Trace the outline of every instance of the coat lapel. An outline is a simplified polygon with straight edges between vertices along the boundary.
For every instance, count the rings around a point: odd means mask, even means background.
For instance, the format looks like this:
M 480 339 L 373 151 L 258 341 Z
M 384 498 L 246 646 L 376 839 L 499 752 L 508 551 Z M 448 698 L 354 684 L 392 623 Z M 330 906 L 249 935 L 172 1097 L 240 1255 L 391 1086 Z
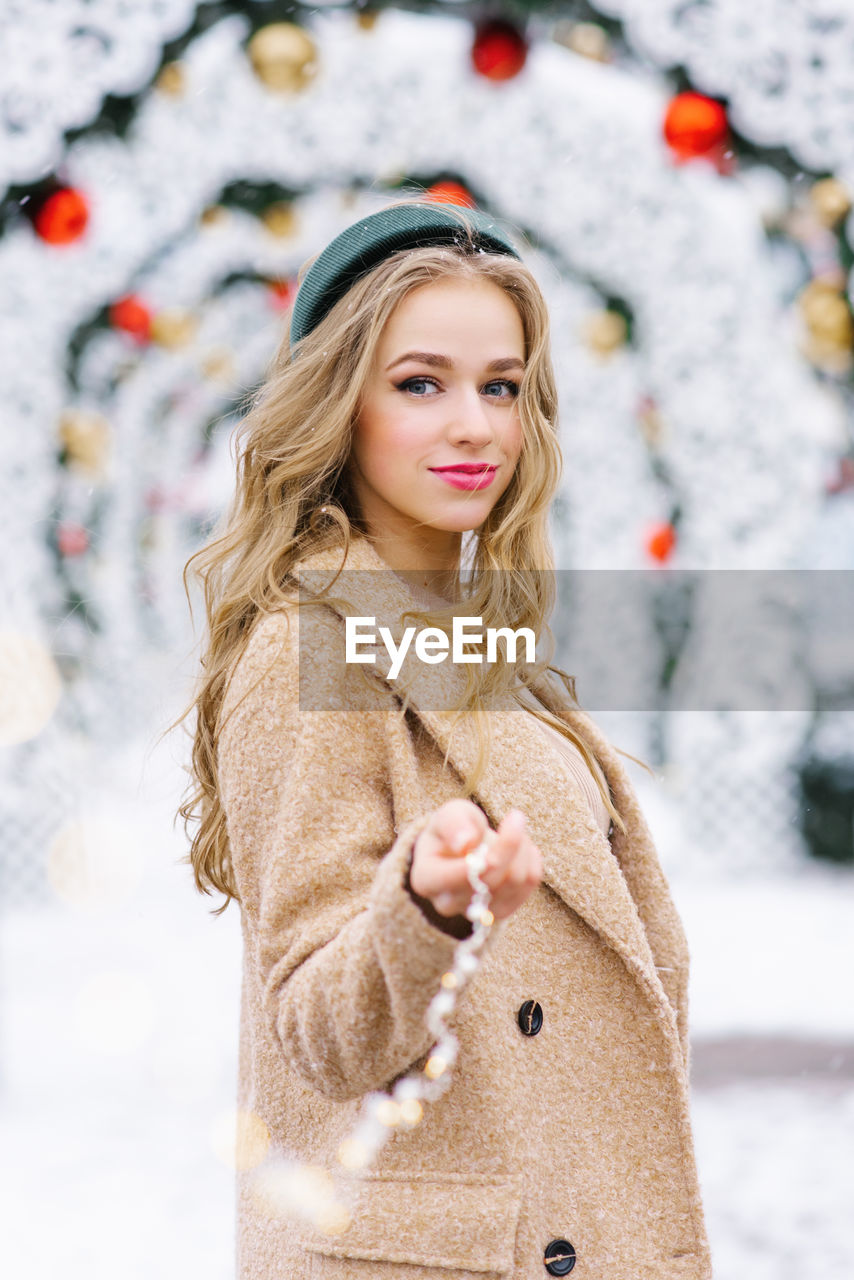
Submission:
M 620 863 L 620 851 L 645 846 L 650 837 L 626 775 L 614 750 L 585 713 L 573 709 L 566 692 L 543 679 L 534 690 L 553 713 L 567 722 L 596 752 L 628 830 L 615 833 L 613 850 L 594 820 L 584 796 L 559 765 L 550 746 L 532 715 L 507 694 L 492 710 L 493 736 L 486 770 L 474 794 L 493 827 L 514 806 L 526 814 L 529 830 L 543 857 L 543 879 L 621 958 L 658 1006 L 665 1006 L 670 1022 L 670 1006 L 657 973 L 649 939 Z M 301 562 L 296 572 L 309 594 L 332 583 L 330 593 L 345 598 L 356 615 L 376 618 L 376 628 L 388 626 L 397 643 L 405 626 L 415 624 L 413 619 L 400 620 L 403 610 L 424 607 L 363 537 L 353 539 L 342 576 L 331 582 L 342 561 L 339 548 L 316 552 Z M 390 659 L 381 643 L 376 650 L 376 671 L 414 711 L 452 765 L 463 776 L 473 766 L 477 753 L 477 726 L 472 714 L 459 715 L 448 710 L 464 686 L 464 674 L 448 659 L 437 665 L 424 664 L 411 653 L 396 680 L 389 680 Z

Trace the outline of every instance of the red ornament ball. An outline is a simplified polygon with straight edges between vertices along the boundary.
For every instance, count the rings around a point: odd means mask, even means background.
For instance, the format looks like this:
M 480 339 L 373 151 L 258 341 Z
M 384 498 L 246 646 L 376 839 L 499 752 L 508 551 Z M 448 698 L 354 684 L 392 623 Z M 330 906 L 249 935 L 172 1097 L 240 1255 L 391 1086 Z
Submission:
M 663 522 L 653 526 L 648 533 L 646 541 L 646 548 L 651 557 L 663 563 L 670 558 L 676 542 L 675 528 L 669 522 Z
M 476 201 L 467 188 L 460 183 L 452 180 L 436 182 L 428 188 L 426 194 L 430 201 L 436 203 L 445 203 L 467 207 L 476 208 Z
M 528 45 L 522 33 L 511 22 L 501 19 L 487 19 L 476 27 L 471 53 L 472 66 L 479 74 L 494 81 L 502 81 L 515 77 L 522 69 L 527 59 Z
M 115 302 L 109 309 L 109 316 L 110 322 L 114 328 L 125 331 L 141 343 L 149 341 L 152 321 L 152 314 L 149 308 L 135 295 L 126 295 Z
M 665 114 L 663 129 L 665 140 L 678 157 L 685 159 L 708 155 L 725 142 L 728 135 L 728 122 L 725 108 L 716 100 L 691 91 L 678 94 L 670 101 Z
M 284 310 L 289 307 L 296 293 L 296 289 L 293 281 L 286 279 L 270 281 L 268 287 L 271 300 L 275 308 Z
M 57 544 L 60 554 L 64 557 L 68 558 L 80 555 L 86 552 L 89 547 L 89 539 L 86 529 L 77 523 L 67 522 L 59 526 L 57 534 Z
M 73 188 L 61 188 L 48 196 L 36 213 L 34 219 L 34 228 L 39 237 L 50 244 L 65 244 L 74 242 L 82 236 L 88 224 L 89 212 L 88 203 L 82 192 Z

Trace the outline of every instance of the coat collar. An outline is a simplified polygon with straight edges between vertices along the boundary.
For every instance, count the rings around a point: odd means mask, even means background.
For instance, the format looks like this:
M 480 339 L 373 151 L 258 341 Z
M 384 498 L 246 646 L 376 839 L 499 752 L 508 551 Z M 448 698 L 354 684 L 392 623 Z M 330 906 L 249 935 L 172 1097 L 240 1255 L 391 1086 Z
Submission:
M 670 1023 L 673 1012 L 658 975 L 651 945 L 656 943 L 656 923 L 652 904 L 660 898 L 663 879 L 648 830 L 629 779 L 613 747 L 585 713 L 574 708 L 564 688 L 546 677 L 533 686 L 539 699 L 591 746 L 600 762 L 627 829 L 625 833 L 615 829 L 611 844 L 605 839 L 579 789 L 555 763 L 554 753 L 532 716 L 508 694 L 496 704 L 493 714 L 493 737 L 487 767 L 474 795 L 494 827 L 511 807 L 519 808 L 526 814 L 529 830 L 543 857 L 543 880 L 618 954 Z M 457 771 L 464 776 L 476 760 L 478 740 L 474 718 L 447 710 L 462 690 L 465 678 L 449 659 L 436 666 L 406 659 L 399 680 L 388 680 L 389 659 L 382 646 L 377 648 L 376 672 L 404 699 L 400 678 L 407 678 L 408 704 Z M 362 536 L 354 536 L 344 566 L 344 575 L 331 586 L 331 594 L 346 598 L 357 615 L 375 617 L 377 626 L 388 626 L 396 638 L 413 619 L 400 620 L 405 609 L 425 607 Z M 343 562 L 340 547 L 312 553 L 297 565 L 297 575 L 310 571 L 306 580 L 310 592 L 330 581 Z

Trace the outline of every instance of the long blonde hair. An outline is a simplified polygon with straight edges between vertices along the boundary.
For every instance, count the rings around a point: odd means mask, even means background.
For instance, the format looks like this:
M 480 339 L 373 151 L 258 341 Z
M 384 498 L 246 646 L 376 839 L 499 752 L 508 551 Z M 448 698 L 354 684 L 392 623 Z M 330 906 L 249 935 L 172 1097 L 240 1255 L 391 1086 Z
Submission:
M 534 276 L 519 258 L 478 251 L 464 207 L 448 206 L 468 236 L 460 245 L 396 251 L 352 285 L 322 320 L 292 348 L 287 330 L 236 431 L 237 482 L 233 499 L 206 544 L 184 566 L 183 581 L 189 603 L 188 572 L 202 584 L 208 634 L 196 694 L 172 728 L 196 711 L 189 794 L 177 811 L 187 832 L 191 821 L 198 824 L 188 856 L 199 892 L 220 891 L 226 898 L 214 915 L 239 898 L 231 869 L 225 816 L 217 787 L 217 753 L 221 707 L 230 676 L 259 616 L 294 606 L 292 568 L 320 548 L 341 547 L 343 566 L 353 533 L 368 535 L 346 477 L 352 436 L 363 391 L 385 323 L 405 296 L 418 287 L 443 279 L 490 281 L 506 292 L 516 305 L 524 329 L 526 366 L 517 397 L 523 444 L 513 479 L 475 535 L 466 607 L 489 627 L 529 627 L 546 638 L 549 652 L 543 660 L 519 669 L 505 662 L 463 664 L 467 685 L 457 710 L 474 713 L 481 748 L 474 768 L 463 784 L 471 795 L 484 769 L 492 730 L 484 708 L 493 696 L 531 682 L 548 669 L 560 678 L 576 706 L 574 678 L 549 663 L 554 646 L 547 620 L 554 605 L 553 554 L 547 528 L 548 512 L 560 479 L 562 462 L 557 436 L 557 391 L 551 358 L 548 309 Z M 536 713 L 572 741 L 586 759 L 614 823 L 625 831 L 599 762 L 573 730 L 544 708 Z M 426 609 L 411 614 L 442 627 L 446 611 Z M 302 264 L 300 283 L 317 255 Z M 416 198 L 390 204 L 424 203 Z

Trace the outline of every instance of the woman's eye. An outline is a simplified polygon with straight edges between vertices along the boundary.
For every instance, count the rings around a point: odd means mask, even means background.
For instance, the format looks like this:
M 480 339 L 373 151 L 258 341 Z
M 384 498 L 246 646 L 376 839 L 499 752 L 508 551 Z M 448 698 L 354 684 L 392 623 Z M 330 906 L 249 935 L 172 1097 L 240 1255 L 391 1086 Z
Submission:
M 413 385 L 421 384 L 428 385 L 426 384 L 435 385 L 434 381 L 431 379 L 423 377 L 412 377 L 397 385 L 399 390 L 411 390 Z
M 396 385 L 400 391 L 411 391 L 419 398 L 426 398 L 413 388 L 430 385 L 435 387 L 436 383 L 433 379 L 425 377 L 412 377 Z M 507 388 L 514 397 L 518 395 L 519 385 L 511 380 L 499 379 L 487 383 L 486 387 L 498 386 Z M 493 396 L 489 398 L 499 398 Z
M 509 389 L 512 395 L 514 396 L 518 395 L 519 389 L 519 385 L 511 380 L 499 379 L 487 384 L 489 386 L 503 386 Z

